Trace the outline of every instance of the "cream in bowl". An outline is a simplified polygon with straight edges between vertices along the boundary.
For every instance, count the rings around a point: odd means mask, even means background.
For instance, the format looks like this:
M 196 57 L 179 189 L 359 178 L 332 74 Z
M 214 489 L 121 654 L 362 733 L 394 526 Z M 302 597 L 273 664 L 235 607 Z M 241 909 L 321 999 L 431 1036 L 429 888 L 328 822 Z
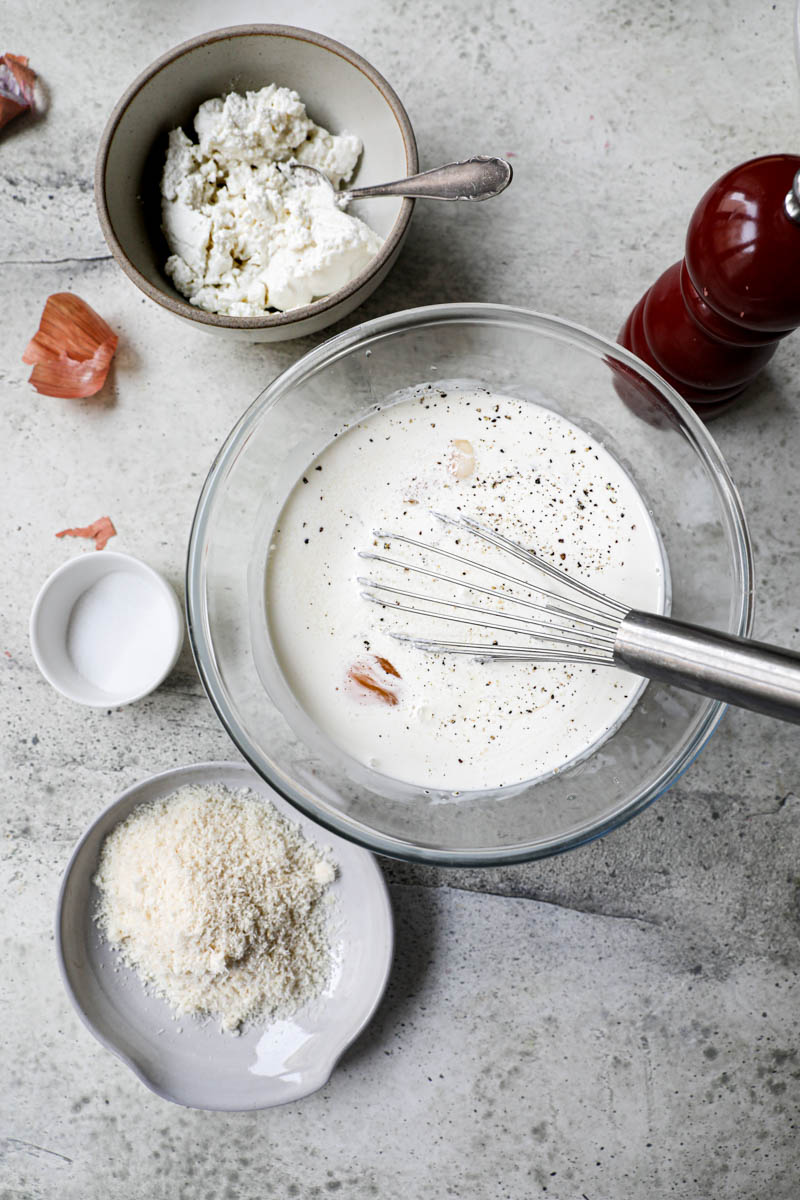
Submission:
M 472 517 L 531 548 L 564 573 L 645 611 L 664 611 L 666 570 L 660 542 L 645 502 L 629 475 L 596 438 L 539 404 L 442 381 L 411 390 L 338 435 L 303 472 L 278 518 L 267 563 L 266 602 L 270 638 L 281 673 L 302 709 L 327 738 L 359 764 L 409 785 L 454 792 L 508 788 L 559 770 L 597 748 L 625 719 L 643 689 L 643 681 L 611 667 L 567 663 L 483 662 L 477 658 L 487 636 L 447 600 L 478 602 L 500 622 L 516 596 L 536 602 L 538 581 L 533 577 L 522 587 L 502 581 L 508 558 L 438 519 L 436 512 Z M 438 636 L 475 642 L 475 655 L 429 654 L 397 634 L 413 637 Z M 385 607 L 366 601 L 367 577 L 388 585 Z M 411 595 L 422 610 L 445 612 L 444 635 L 435 616 L 408 614 Z M 426 572 L 432 566 L 456 582 L 432 581 Z M 418 541 L 438 548 L 431 558 L 412 543 Z M 472 591 L 489 583 L 493 595 Z M 376 553 L 376 560 L 358 556 L 361 550 Z M 480 566 L 467 568 L 453 553 Z
M 184 43 L 151 64 L 128 88 L 110 117 L 99 146 L 95 175 L 95 194 L 100 224 L 115 259 L 137 287 L 157 304 L 197 328 L 246 341 L 275 341 L 312 334 L 347 315 L 370 295 L 394 264 L 408 228 L 414 202 L 408 199 L 358 200 L 347 212 L 319 211 L 327 197 L 296 194 L 278 180 L 263 137 L 271 119 L 250 121 L 259 106 L 246 98 L 268 93 L 276 126 L 284 122 L 281 153 L 295 151 L 298 161 L 325 168 L 330 175 L 364 186 L 414 174 L 418 166 L 415 138 L 402 104 L 386 80 L 360 55 L 325 36 L 289 26 L 250 25 L 218 30 Z M 221 147 L 206 155 L 216 136 L 211 126 L 238 129 L 239 163 L 212 182 L 209 175 L 222 161 Z M 252 220 L 245 235 L 241 230 L 242 187 L 263 218 L 258 253 L 254 256 Z M 230 200 L 228 217 L 205 235 L 211 204 L 221 185 Z M 311 250 L 310 227 L 322 228 L 328 249 L 314 260 L 314 253 L 297 254 L 303 240 Z M 258 145 L 263 165 L 241 170 L 242 142 Z M 170 205 L 179 199 L 192 215 L 162 212 L 162 182 Z M 171 134 L 178 170 L 164 173 Z M 292 219 L 271 221 L 282 204 L 296 210 Z M 251 175 L 261 172 L 261 200 L 253 194 Z M 206 144 L 193 122 L 202 109 Z M 256 279 L 266 260 L 272 264 L 266 280 Z M 274 225 L 285 226 L 279 238 L 266 231 Z M 342 253 L 330 251 L 341 242 Z

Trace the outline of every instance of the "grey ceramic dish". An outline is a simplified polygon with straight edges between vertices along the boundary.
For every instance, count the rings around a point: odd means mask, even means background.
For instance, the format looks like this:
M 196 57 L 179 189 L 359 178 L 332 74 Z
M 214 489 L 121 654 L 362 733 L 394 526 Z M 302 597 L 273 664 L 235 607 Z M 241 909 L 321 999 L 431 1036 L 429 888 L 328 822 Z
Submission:
M 95 196 L 100 225 L 113 256 L 131 280 L 149 298 L 178 317 L 206 331 L 248 341 L 277 341 L 312 334 L 342 318 L 363 302 L 381 282 L 395 262 L 407 232 L 413 208 L 413 200 L 385 199 L 358 202 L 351 211 L 363 217 L 385 240 L 379 252 L 355 280 L 329 296 L 286 313 L 269 313 L 256 317 L 233 317 L 203 312 L 180 295 L 162 269 L 169 253 L 161 229 L 159 185 L 169 131 L 179 125 L 188 128 L 201 102 L 232 91 L 255 90 L 272 82 L 298 90 L 314 120 L 334 132 L 346 130 L 359 134 L 365 147 L 353 182 L 360 186 L 404 177 L 418 171 L 415 136 L 401 102 L 386 80 L 360 55 L 328 37 L 302 29 L 280 25 L 244 25 L 213 31 L 186 42 L 157 59 L 130 85 L 114 109 L 101 138 L 95 168 Z
M 324 1085 L 345 1049 L 369 1023 L 385 990 L 393 956 L 393 921 L 387 888 L 373 855 L 325 831 L 288 805 L 244 763 L 208 763 L 166 771 L 128 789 L 107 808 L 82 836 L 65 871 L 58 900 L 55 935 L 59 965 L 66 990 L 83 1023 L 101 1043 L 124 1062 L 144 1084 L 162 1098 L 193 1108 L 229 1111 L 262 1109 L 301 1099 Z M 281 813 L 298 824 L 309 839 L 330 848 L 340 872 L 332 888 L 336 901 L 334 974 L 325 994 L 289 1019 L 266 1025 L 248 1024 L 239 1037 L 221 1033 L 216 1022 L 187 1018 L 176 1020 L 166 1004 L 148 993 L 134 972 L 120 965 L 116 953 L 103 941 L 92 916 L 99 896 L 92 882 L 104 837 L 138 805 L 167 795 L 183 785 L 223 783 L 232 789 L 247 787 L 267 797 Z

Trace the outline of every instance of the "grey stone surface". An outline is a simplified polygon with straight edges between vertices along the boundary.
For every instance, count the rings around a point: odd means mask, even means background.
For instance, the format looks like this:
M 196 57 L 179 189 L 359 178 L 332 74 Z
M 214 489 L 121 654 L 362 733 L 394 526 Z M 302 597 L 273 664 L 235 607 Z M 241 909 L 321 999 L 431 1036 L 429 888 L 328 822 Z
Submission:
M 57 1058 L 61 1077 L 47 1104 L 12 1122 L 5 1144 L 7 1184 L 26 1193 L 80 1198 L 87 1195 L 214 1196 L 474 1196 L 499 1198 L 537 1195 L 615 1200 L 621 1196 L 789 1196 L 796 1192 L 794 1111 L 798 1097 L 796 1046 L 790 1034 L 800 991 L 796 982 L 787 986 L 782 965 L 759 956 L 717 972 L 699 972 L 686 955 L 683 930 L 459 891 L 396 887 L 399 968 L 373 1025 L 347 1054 L 326 1088 L 304 1102 L 265 1114 L 231 1116 L 168 1109 L 92 1043 L 68 1012 L 51 1026 L 52 996 L 47 988 L 29 1005 L 29 1018 L 43 1025 L 33 1060 L 46 1071 Z M 30 1080 L 14 1078 L 9 1098 L 17 1105 L 30 1090 Z
M 144 557 L 182 589 L 183 556 L 197 492 L 221 438 L 266 382 L 319 338 L 271 347 L 231 347 L 182 327 L 144 301 L 109 259 L 93 211 L 90 180 L 97 137 L 122 88 L 159 53 L 198 31 L 244 20 L 287 20 L 329 33 L 363 52 L 393 82 L 410 111 L 424 166 L 477 151 L 513 152 L 517 180 L 503 199 L 471 210 L 421 205 L 395 271 L 357 316 L 446 300 L 501 300 L 559 314 L 613 336 L 640 292 L 680 253 L 688 215 L 702 192 L 721 170 L 757 153 L 795 149 L 798 108 L 790 3 L 543 0 L 536 5 L 298 0 L 291 10 L 235 0 L 225 6 L 142 3 L 68 5 L 35 0 L 4 12 L 4 49 L 28 54 L 48 87 L 49 112 L 0 133 L 0 268 L 5 304 L 0 370 L 4 453 L 2 611 L 3 943 L 0 1198 L 185 1197 L 546 1197 L 568 1200 L 663 1196 L 787 1200 L 798 1195 L 800 796 L 795 729 L 730 712 L 704 753 L 674 789 L 624 830 L 559 859 L 496 871 L 440 871 L 387 862 L 400 933 L 392 988 L 377 1018 L 320 1094 L 301 1104 L 263 1114 L 227 1116 L 179 1110 L 154 1098 L 83 1030 L 60 987 L 52 948 L 52 916 L 60 874 L 82 828 L 124 786 L 167 766 L 234 754 L 199 686 L 187 649 L 166 686 L 142 704 L 112 712 L 83 710 L 58 697 L 36 673 L 26 640 L 29 606 L 44 576 L 83 547 L 53 540 L 54 530 L 110 513 L 120 533 L 113 546 Z M 737 407 L 712 427 L 741 490 L 753 533 L 758 581 L 757 634 L 798 645 L 800 338 L 794 337 Z M 120 348 L 98 401 L 73 403 L 36 396 L 20 358 L 48 293 L 75 289 L 120 332 Z

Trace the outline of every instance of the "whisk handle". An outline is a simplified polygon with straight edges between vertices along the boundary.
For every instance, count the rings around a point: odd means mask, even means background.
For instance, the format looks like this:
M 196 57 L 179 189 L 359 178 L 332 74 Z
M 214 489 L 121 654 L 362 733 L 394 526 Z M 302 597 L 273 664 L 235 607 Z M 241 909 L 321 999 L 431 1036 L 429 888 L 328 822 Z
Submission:
M 638 674 L 782 720 L 800 724 L 800 654 L 787 650 L 651 614 L 631 610 L 620 625 L 614 648 L 614 662 Z

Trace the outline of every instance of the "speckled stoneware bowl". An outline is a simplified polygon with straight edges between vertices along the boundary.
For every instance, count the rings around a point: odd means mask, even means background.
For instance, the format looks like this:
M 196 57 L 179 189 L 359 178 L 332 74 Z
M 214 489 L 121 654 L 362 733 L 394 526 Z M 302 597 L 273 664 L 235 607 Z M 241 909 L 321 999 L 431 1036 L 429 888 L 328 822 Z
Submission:
M 169 130 L 182 125 L 188 130 L 201 102 L 234 91 L 256 90 L 273 82 L 299 91 L 313 120 L 335 133 L 347 130 L 359 135 L 365 147 L 353 181 L 359 187 L 405 177 L 418 171 L 416 143 L 407 114 L 389 83 L 361 56 L 328 37 L 302 29 L 278 25 L 245 25 L 213 31 L 186 42 L 157 59 L 129 87 L 116 106 L 101 137 L 95 172 L 95 197 L 102 230 L 116 261 L 141 291 L 165 309 L 200 329 L 247 341 L 279 341 L 315 333 L 347 315 L 371 294 L 394 264 L 408 228 L 414 201 L 389 198 L 356 202 L 350 211 L 362 217 L 385 240 L 379 252 L 362 272 L 345 287 L 324 298 L 285 313 L 274 312 L 255 317 L 234 317 L 208 313 L 195 307 L 179 294 L 163 270 L 169 252 L 161 229 L 160 184 Z

